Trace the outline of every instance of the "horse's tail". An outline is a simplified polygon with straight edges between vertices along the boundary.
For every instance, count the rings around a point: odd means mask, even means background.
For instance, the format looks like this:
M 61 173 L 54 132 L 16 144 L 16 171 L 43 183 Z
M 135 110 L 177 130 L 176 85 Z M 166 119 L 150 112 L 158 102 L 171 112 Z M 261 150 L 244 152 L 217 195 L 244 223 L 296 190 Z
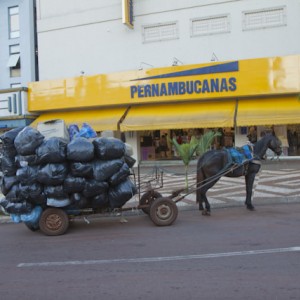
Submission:
M 197 187 L 196 194 L 196 203 L 202 202 L 201 195 L 201 185 L 204 183 L 205 179 L 205 174 L 204 174 L 202 166 L 203 166 L 202 161 L 204 161 L 200 158 L 198 161 L 197 166 L 196 186 Z

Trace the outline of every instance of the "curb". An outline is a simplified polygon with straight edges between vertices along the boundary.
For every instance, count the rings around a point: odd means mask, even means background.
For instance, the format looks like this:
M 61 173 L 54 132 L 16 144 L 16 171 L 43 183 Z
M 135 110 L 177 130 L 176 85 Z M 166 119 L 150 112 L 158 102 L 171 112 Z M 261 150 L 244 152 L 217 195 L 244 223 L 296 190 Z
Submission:
M 12 221 L 10 216 L 0 215 L 0 224 L 12 223 L 14 221 Z

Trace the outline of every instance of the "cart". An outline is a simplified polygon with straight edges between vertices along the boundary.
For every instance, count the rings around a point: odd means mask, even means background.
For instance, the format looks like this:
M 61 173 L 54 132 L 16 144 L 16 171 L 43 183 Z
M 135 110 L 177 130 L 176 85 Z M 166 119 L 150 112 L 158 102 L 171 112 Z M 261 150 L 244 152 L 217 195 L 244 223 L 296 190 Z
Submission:
M 29 223 L 24 222 L 27 227 L 28 228 L 33 231 L 41 230 L 45 235 L 52 236 L 63 235 L 69 229 L 70 220 L 94 214 L 108 214 L 115 215 L 126 211 L 141 210 L 148 215 L 154 224 L 158 226 L 169 226 L 175 221 L 178 215 L 178 209 L 176 203 L 169 197 L 163 197 L 157 190 L 163 186 L 163 172 L 159 172 L 158 167 L 150 176 L 146 174 L 142 177 L 140 173 L 140 166 L 138 166 L 138 173 L 137 178 L 133 171 L 132 176 L 138 191 L 138 205 L 132 206 L 128 206 L 115 209 L 108 209 L 110 208 L 101 209 L 89 208 L 79 209 L 74 212 L 66 211 L 64 208 L 48 207 L 43 210 L 39 219 L 38 224 L 33 225 Z

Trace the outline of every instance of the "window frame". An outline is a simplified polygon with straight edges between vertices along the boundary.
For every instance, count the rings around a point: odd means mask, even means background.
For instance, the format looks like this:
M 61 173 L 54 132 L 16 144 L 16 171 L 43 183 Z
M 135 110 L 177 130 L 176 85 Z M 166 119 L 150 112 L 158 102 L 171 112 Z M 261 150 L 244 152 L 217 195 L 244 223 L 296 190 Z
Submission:
M 213 15 L 209 16 L 201 17 L 190 19 L 190 37 L 208 36 L 210 35 L 223 34 L 230 33 L 231 31 L 231 25 L 230 14 L 228 13 L 224 13 L 226 14 Z M 193 27 L 193 23 L 197 21 L 211 20 L 216 19 L 222 19 L 220 18 L 225 18 L 226 20 L 226 27 L 224 30 L 216 31 L 211 31 L 200 33 L 194 33 Z
M 158 23 L 143 25 L 142 26 L 142 31 L 143 43 L 149 43 L 167 41 L 179 39 L 179 30 L 178 21 L 169 21 L 171 22 Z M 148 29 L 157 27 L 158 28 L 163 28 L 164 26 L 168 26 L 170 25 L 174 25 L 175 29 L 175 34 L 174 36 L 166 37 L 160 37 L 156 39 L 147 40 L 146 35 L 146 30 Z
M 21 37 L 20 36 L 20 21 L 19 6 L 11 6 L 13 7 L 8 7 L 8 29 L 9 39 L 13 39 Z M 17 22 L 16 30 L 13 30 L 16 28 L 12 28 L 16 25 L 12 25 L 16 22 Z M 14 17 L 17 17 L 16 21 L 13 20 Z M 15 12 L 13 11 L 17 9 L 17 11 Z
M 287 7 L 285 6 L 278 6 L 274 7 L 271 7 L 260 9 L 244 11 L 242 13 L 242 30 L 245 31 L 258 30 L 272 28 L 278 27 L 282 27 L 287 25 Z M 247 14 L 264 13 L 270 11 L 275 11 L 277 10 L 282 10 L 283 12 L 283 20 L 281 24 L 269 24 L 265 23 L 260 25 L 249 27 L 246 25 L 247 20 L 246 18 Z

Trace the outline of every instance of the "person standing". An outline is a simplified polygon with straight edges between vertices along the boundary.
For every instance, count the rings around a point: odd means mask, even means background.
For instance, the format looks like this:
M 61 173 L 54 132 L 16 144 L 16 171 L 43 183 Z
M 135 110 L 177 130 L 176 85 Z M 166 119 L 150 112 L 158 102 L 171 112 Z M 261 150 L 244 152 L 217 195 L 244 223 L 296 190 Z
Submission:
M 160 141 L 160 152 L 162 158 L 164 153 L 165 158 L 166 156 L 167 158 L 167 153 L 168 149 L 167 140 L 165 135 L 162 135 Z

